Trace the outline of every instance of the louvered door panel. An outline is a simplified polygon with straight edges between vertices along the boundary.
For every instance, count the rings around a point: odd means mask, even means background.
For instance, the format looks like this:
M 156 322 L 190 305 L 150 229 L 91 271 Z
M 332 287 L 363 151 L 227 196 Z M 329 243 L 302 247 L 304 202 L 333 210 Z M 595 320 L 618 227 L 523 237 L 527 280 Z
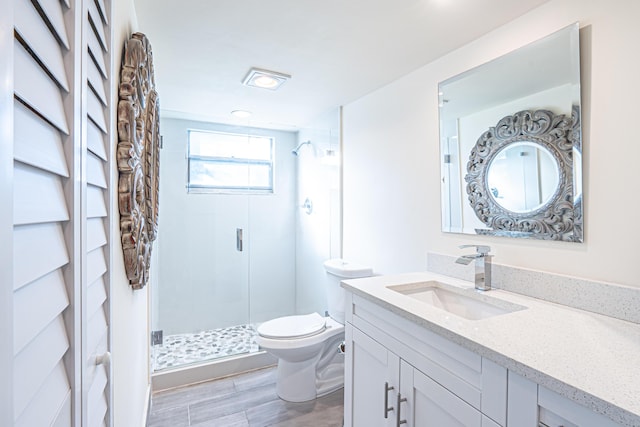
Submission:
M 109 169 L 107 153 L 111 152 L 108 120 L 110 114 L 107 90 L 110 86 L 108 73 L 110 69 L 109 44 L 110 29 L 106 20 L 111 6 L 110 2 L 92 0 L 86 2 L 85 24 L 87 37 L 84 49 L 86 71 L 83 75 L 87 102 L 86 107 L 87 150 L 84 154 L 86 159 L 86 237 L 86 279 L 85 300 L 87 321 L 83 323 L 86 336 L 83 348 L 85 356 L 85 376 L 86 380 L 83 384 L 83 398 L 86 411 L 83 417 L 89 427 L 109 425 L 110 421 L 109 403 L 111 399 L 109 375 L 109 366 L 94 364 L 95 356 L 109 352 L 109 320 L 108 267 L 107 250 L 108 210 L 106 204 L 108 199 L 109 181 L 107 173 Z
M 13 48 L 11 52 L 13 71 L 6 80 L 13 89 L 14 103 L 9 106 L 13 120 L 13 140 L 12 207 L 8 220 L 13 225 L 12 260 L 13 297 L 11 301 L 12 324 L 9 345 L 13 356 L 10 418 L 15 426 L 34 427 L 111 426 L 110 367 L 96 364 L 97 356 L 109 352 L 109 242 L 110 126 L 111 120 L 109 75 L 112 60 L 108 54 L 112 34 L 107 19 L 111 11 L 111 2 L 102 0 L 11 0 L 9 24 L 14 26 Z M 0 416 L 0 425 L 8 419 Z
M 15 426 L 71 426 L 74 417 L 71 411 L 74 382 L 73 377 L 74 354 L 70 349 L 75 336 L 71 303 L 75 277 L 70 271 L 75 244 L 72 233 L 65 235 L 65 229 L 73 228 L 74 190 L 67 184 L 73 181 L 73 166 L 68 163 L 74 159 L 71 115 L 64 107 L 72 92 L 69 68 L 75 66 L 69 56 L 69 35 L 65 26 L 65 13 L 74 14 L 57 0 L 15 0 L 14 78 L 13 83 L 15 98 L 14 106 L 13 237 L 14 294 L 13 299 L 14 403 L 13 414 Z

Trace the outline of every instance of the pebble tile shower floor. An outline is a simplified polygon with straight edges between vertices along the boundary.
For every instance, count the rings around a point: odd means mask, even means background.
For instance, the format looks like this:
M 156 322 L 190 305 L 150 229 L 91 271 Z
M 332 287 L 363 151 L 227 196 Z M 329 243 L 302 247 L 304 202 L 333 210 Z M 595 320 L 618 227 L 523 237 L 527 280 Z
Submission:
M 258 346 L 256 342 L 256 328 L 249 324 L 211 330 L 195 333 L 169 335 L 165 337 L 163 344 L 152 347 L 153 369 L 155 371 L 192 364 L 219 358 L 258 351 Z

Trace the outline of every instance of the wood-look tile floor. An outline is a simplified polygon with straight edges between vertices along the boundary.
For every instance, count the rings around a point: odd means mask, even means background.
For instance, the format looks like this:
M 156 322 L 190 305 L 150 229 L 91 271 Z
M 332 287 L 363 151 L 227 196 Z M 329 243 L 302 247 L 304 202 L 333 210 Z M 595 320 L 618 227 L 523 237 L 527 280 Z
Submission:
M 187 426 L 210 427 L 341 427 L 343 423 L 343 393 L 342 389 L 310 402 L 298 403 L 285 402 L 278 398 L 275 384 L 277 370 L 273 367 L 235 376 L 163 392 L 155 393 L 153 397 L 147 427 L 180 427 Z

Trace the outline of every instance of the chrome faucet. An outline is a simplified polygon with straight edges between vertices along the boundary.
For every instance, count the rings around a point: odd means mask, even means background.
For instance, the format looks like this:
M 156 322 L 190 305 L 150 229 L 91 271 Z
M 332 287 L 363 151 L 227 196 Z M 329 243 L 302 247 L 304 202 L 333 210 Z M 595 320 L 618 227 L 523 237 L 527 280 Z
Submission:
M 476 249 L 476 253 L 472 255 L 464 255 L 456 259 L 456 263 L 466 265 L 475 260 L 475 276 L 474 281 L 476 290 L 481 291 L 486 291 L 491 289 L 491 261 L 492 255 L 488 254 L 491 249 L 489 246 L 479 245 L 462 245 L 458 247 L 462 249 L 464 248 L 475 247 Z

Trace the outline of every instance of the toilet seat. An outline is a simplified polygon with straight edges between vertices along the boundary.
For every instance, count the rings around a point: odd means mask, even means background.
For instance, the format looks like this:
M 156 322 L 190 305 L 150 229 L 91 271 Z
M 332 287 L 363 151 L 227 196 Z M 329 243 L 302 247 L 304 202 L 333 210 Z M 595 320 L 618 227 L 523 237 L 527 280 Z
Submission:
M 325 330 L 326 326 L 326 319 L 317 313 L 313 313 L 306 315 L 300 315 L 281 317 L 266 322 L 260 325 L 257 329 L 258 334 L 264 338 L 275 339 L 297 339 L 310 337 L 319 334 Z

